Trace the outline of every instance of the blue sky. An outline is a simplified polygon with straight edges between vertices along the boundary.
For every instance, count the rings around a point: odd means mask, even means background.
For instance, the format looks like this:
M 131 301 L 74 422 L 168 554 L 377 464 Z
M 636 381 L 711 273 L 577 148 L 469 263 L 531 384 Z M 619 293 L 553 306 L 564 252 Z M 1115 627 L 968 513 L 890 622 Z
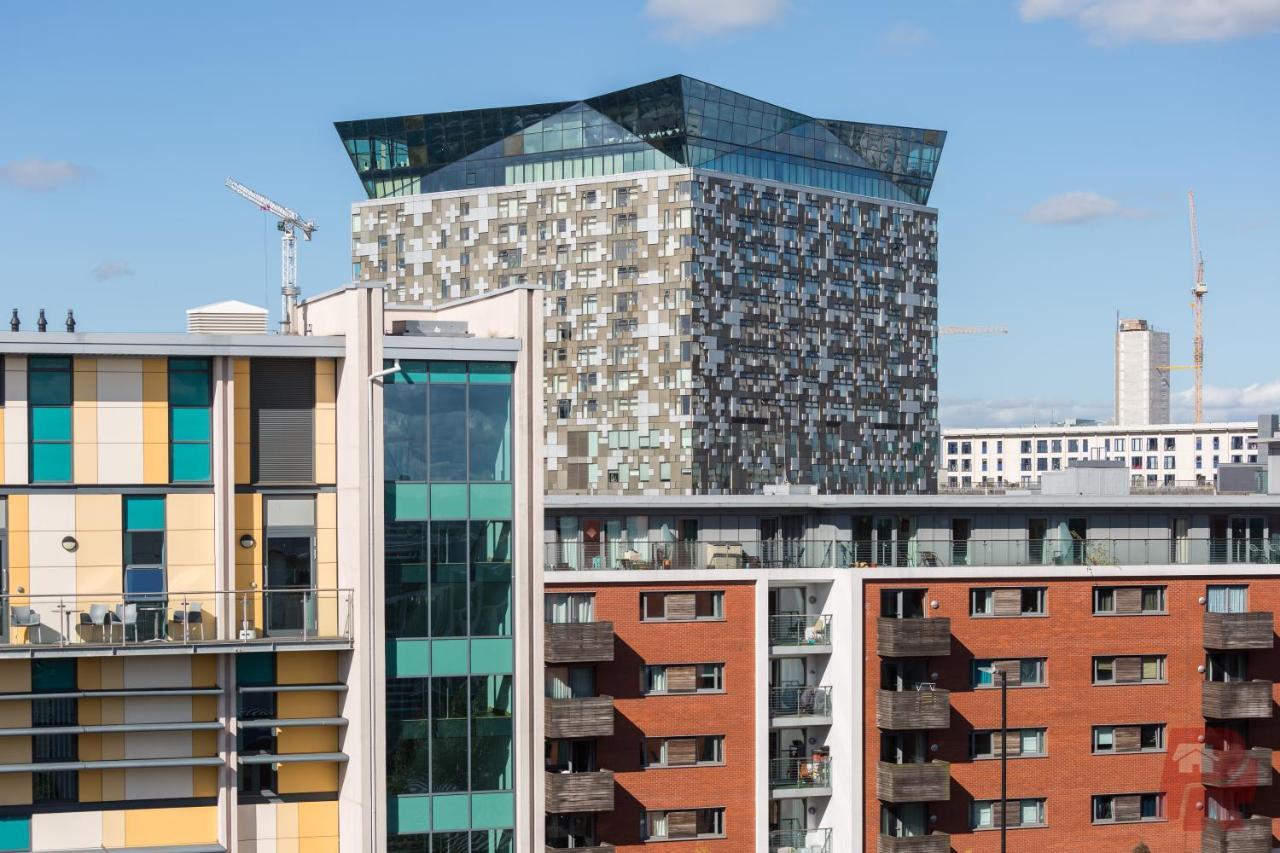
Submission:
M 1116 313 L 1145 317 L 1172 332 L 1175 361 L 1191 359 L 1191 270 L 1185 192 L 1196 189 L 1209 288 L 1206 325 L 1209 416 L 1242 417 L 1280 408 L 1280 368 L 1266 354 L 1275 334 L 1280 238 L 1280 170 L 1275 163 L 1280 121 L 1274 86 L 1280 75 L 1280 0 L 919 0 L 911 4 L 807 0 L 569 0 L 535 9 L 523 3 L 280 4 L 66 3 L 13 4 L 0 31 L 0 116 L 0 251 L 8 264 L 0 285 L 0 308 L 18 307 L 29 325 L 42 305 L 57 323 L 72 306 L 85 330 L 178 330 L 186 307 L 230 297 L 277 307 L 278 234 L 262 214 L 221 186 L 229 174 L 315 219 L 321 230 L 298 252 L 304 294 L 339 285 L 349 272 L 348 207 L 362 192 L 331 125 L 333 120 L 582 97 L 681 72 L 819 116 L 940 128 L 950 133 L 931 201 L 941 212 L 940 317 L 942 324 L 1006 324 L 1008 336 L 943 338 L 940 357 L 943 424 L 957 426 L 1111 414 L 1113 323 Z M 1190 373 L 1175 374 L 1175 391 L 1190 387 Z

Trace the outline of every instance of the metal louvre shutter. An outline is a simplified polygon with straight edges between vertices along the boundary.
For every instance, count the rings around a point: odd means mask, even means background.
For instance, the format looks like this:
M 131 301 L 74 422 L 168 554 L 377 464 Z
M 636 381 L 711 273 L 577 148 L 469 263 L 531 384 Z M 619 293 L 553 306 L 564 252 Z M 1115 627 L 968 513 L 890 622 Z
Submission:
M 315 394 L 314 363 L 308 359 L 252 359 L 250 383 L 253 481 L 263 483 L 314 483 L 314 416 Z
M 1006 682 L 1008 687 L 1021 686 L 1021 662 L 1018 660 L 1008 660 L 1006 661 L 994 661 L 993 666 L 996 671 L 1005 673 Z M 999 687 L 999 679 L 993 679 L 993 684 Z
M 697 823 L 695 811 L 669 811 L 667 815 L 667 838 L 684 838 L 696 836 L 696 829 Z
M 1117 822 L 1133 822 L 1141 819 L 1141 795 L 1120 795 L 1113 798 L 1113 820 Z
M 691 593 L 672 593 L 665 596 L 665 617 L 669 620 L 692 620 L 696 618 L 696 596 Z
M 696 690 L 696 670 L 694 666 L 668 666 L 666 670 L 667 692 L 692 692 Z
M 1138 657 L 1116 657 L 1114 665 L 1115 682 L 1120 683 L 1138 683 L 1142 681 L 1142 659 Z
M 1115 613 L 1136 614 L 1142 612 L 1142 587 L 1121 587 L 1114 590 Z
M 1135 752 L 1141 750 L 1141 730 L 1139 726 L 1116 726 L 1113 731 L 1113 749 L 1117 752 Z
M 685 765 L 692 765 L 696 763 L 696 740 L 692 738 L 672 738 L 667 740 L 667 762 L 668 766 Z
M 994 611 L 994 616 L 1021 616 L 1021 588 L 1000 588 L 993 591 Z

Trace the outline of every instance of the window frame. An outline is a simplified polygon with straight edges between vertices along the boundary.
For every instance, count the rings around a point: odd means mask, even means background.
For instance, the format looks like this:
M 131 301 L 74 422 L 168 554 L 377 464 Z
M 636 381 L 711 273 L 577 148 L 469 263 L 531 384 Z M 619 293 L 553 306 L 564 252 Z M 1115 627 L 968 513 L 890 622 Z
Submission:
M 726 692 L 725 681 L 725 664 L 720 661 L 710 663 L 684 663 L 642 664 L 640 670 L 640 692 L 642 696 L 685 696 L 703 694 L 721 694 Z M 666 689 L 659 691 L 650 691 L 647 686 L 650 682 L 650 671 L 662 668 L 664 683 L 666 679 L 666 672 L 669 668 L 690 666 L 694 668 L 694 689 L 690 691 L 673 691 Z M 713 676 L 719 685 L 713 688 L 704 688 L 700 686 L 702 680 L 707 674 L 702 670 L 706 667 L 717 667 L 719 671 L 718 676 Z
M 1092 615 L 1104 617 L 1123 617 L 1168 615 L 1167 584 L 1122 584 L 1120 585 L 1094 585 L 1092 595 Z M 1124 613 L 1116 612 L 1114 600 L 1115 592 L 1122 589 L 1137 589 L 1144 592 L 1148 589 L 1156 589 L 1161 609 L 1157 610 L 1151 610 L 1143 609 L 1134 613 Z M 1110 610 L 1099 610 L 1099 594 L 1105 591 L 1111 592 L 1112 604 Z
M 969 830 L 976 832 L 999 831 L 1001 827 L 994 820 L 996 810 L 1000 808 L 1002 801 L 998 799 L 984 800 L 974 799 L 970 805 L 968 818 Z M 1019 818 L 1026 803 L 1038 803 L 1039 818 L 1036 823 L 1025 823 L 1020 820 L 1019 824 L 1007 826 L 1008 830 L 1044 828 L 1049 826 L 1047 815 L 1047 797 L 1022 797 L 1007 799 L 1008 804 L 1018 803 Z M 979 810 L 984 807 L 988 810 L 992 819 L 986 823 L 980 823 L 977 817 Z
M 721 839 L 727 837 L 726 820 L 726 809 L 722 806 L 713 806 L 688 809 L 666 809 L 648 810 L 644 811 L 643 828 L 643 842 L 648 843 L 652 842 L 683 841 L 706 839 Z M 672 811 L 677 812 L 689 811 L 695 814 L 695 833 L 688 836 L 672 836 L 668 835 L 656 836 L 650 834 L 654 816 L 661 815 L 665 818 Z M 704 817 L 710 817 L 712 821 L 718 824 L 719 831 L 714 833 L 703 833 L 697 832 L 697 826 Z
M 725 766 L 727 763 L 725 745 L 726 735 L 676 735 L 641 738 L 641 768 L 645 770 L 684 769 L 702 767 Z M 695 739 L 695 761 L 690 764 L 669 764 L 666 755 L 668 741 L 686 739 Z M 709 743 L 718 744 L 716 748 L 719 757 L 715 760 L 705 762 L 701 757 L 704 746 Z M 649 745 L 655 741 L 660 742 L 661 763 L 651 763 L 649 759 Z
M 1124 824 L 1158 822 L 1167 820 L 1164 792 L 1143 792 L 1139 793 L 1103 794 L 1095 794 L 1091 796 L 1091 823 L 1095 825 Z M 1148 798 L 1154 798 L 1157 815 L 1153 817 L 1140 817 L 1135 821 L 1118 821 L 1114 817 L 1098 818 L 1098 806 L 1100 800 L 1107 800 L 1110 813 L 1114 815 L 1114 798 L 1122 796 L 1136 796 L 1140 798 L 1139 812 L 1141 816 L 1144 801 Z
M 1019 684 L 1013 685 L 1008 685 L 1008 689 L 1013 690 L 1027 688 L 1043 688 L 1048 686 L 1047 673 L 1047 657 L 1028 657 L 1026 658 L 1009 658 L 975 659 L 971 661 L 970 681 L 971 689 L 980 690 L 999 689 L 998 682 L 993 673 L 990 683 L 980 683 L 979 678 L 982 663 L 989 667 L 999 660 L 1018 660 L 1020 672 Z M 1028 662 L 1038 664 L 1040 681 L 1028 682 L 1022 678 L 1022 669 Z
M 647 623 L 666 623 L 711 622 L 726 621 L 725 606 L 725 589 L 709 589 L 707 590 L 656 590 L 644 591 L 640 593 L 640 621 Z M 695 594 L 695 616 L 691 619 L 679 619 L 666 616 L 666 598 L 673 594 Z M 710 596 L 713 611 L 716 610 L 715 601 L 719 602 L 718 615 L 702 616 L 698 615 L 698 609 L 699 601 L 697 597 L 703 595 Z M 650 616 L 648 610 L 648 603 L 650 596 L 661 595 L 663 599 L 663 616 Z
M 1048 757 L 1047 742 L 1047 726 L 1032 726 L 1006 729 L 1010 733 L 1018 733 L 1021 747 L 1022 739 L 1028 731 L 1037 733 L 1040 748 L 1038 752 L 1028 753 L 1021 750 L 1018 755 L 1007 755 L 1008 760 L 1040 758 Z M 1000 729 L 976 729 L 970 733 L 969 742 L 969 758 L 974 761 L 999 760 L 1001 756 L 993 751 L 985 753 L 979 753 L 977 749 L 977 738 L 981 736 L 988 736 L 994 746 L 994 739 L 999 737 Z
M 1114 755 L 1146 754 L 1163 753 L 1167 752 L 1167 723 L 1123 723 L 1121 724 L 1095 724 L 1091 726 L 1091 754 L 1103 756 Z M 1140 729 L 1139 738 L 1139 749 L 1131 750 L 1117 751 L 1114 746 L 1114 729 L 1124 727 L 1136 727 Z M 1154 728 L 1158 731 L 1159 747 L 1149 748 L 1141 745 L 1145 729 Z M 1098 740 L 1099 734 L 1105 730 L 1110 731 L 1112 738 L 1112 746 L 1107 749 L 1099 749 Z
M 1091 686 L 1114 686 L 1127 687 L 1147 685 L 1168 684 L 1167 655 L 1163 654 L 1135 655 L 1116 654 L 1114 655 L 1096 655 L 1092 657 L 1091 676 Z M 1154 659 L 1158 664 L 1161 675 L 1156 679 L 1148 679 L 1144 677 L 1137 681 L 1129 682 L 1119 682 L 1115 680 L 1115 661 L 1119 658 L 1134 657 L 1141 659 L 1140 669 L 1144 669 L 1148 659 Z M 1110 661 L 1111 665 L 1111 680 L 1102 681 L 1098 680 L 1098 670 L 1099 662 Z

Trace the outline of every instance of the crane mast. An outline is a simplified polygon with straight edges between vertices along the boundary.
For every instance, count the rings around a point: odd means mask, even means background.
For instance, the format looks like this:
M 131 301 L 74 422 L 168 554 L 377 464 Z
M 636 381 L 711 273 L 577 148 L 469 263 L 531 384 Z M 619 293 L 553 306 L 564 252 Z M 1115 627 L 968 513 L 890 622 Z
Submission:
M 1193 358 L 1194 382 L 1194 418 L 1196 423 L 1203 423 L 1203 376 L 1204 354 L 1203 319 L 1203 302 L 1207 289 L 1204 280 L 1204 262 L 1200 248 L 1194 190 L 1188 192 L 1191 243 L 1194 279 L 1192 308 L 1194 316 Z
M 277 229 L 282 232 L 281 245 L 281 290 L 282 302 L 280 324 L 280 333 L 286 335 L 296 333 L 292 327 L 292 318 L 299 294 L 297 282 L 296 240 L 295 231 L 300 231 L 307 242 L 317 227 L 312 220 L 305 220 L 296 212 L 249 188 L 229 177 L 225 185 L 237 194 L 253 203 L 263 210 L 278 218 Z

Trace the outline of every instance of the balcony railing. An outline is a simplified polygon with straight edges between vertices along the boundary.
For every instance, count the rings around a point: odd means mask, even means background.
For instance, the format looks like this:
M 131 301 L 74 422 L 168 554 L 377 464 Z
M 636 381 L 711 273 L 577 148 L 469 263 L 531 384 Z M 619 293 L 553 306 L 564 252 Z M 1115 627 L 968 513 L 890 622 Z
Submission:
M 831 784 L 830 768 L 831 758 L 825 755 L 805 758 L 783 758 L 771 759 L 769 763 L 769 781 L 771 790 L 799 790 L 812 791 L 816 789 L 829 789 Z
M 886 730 L 927 730 L 948 728 L 950 724 L 950 691 L 922 686 L 922 689 L 897 691 L 880 690 L 877 699 L 877 727 Z
M 1264 680 L 1223 682 L 1207 681 L 1202 684 L 1202 715 L 1211 719 L 1270 719 L 1272 715 L 1272 694 L 1273 682 Z
M 943 801 L 948 800 L 950 795 L 950 763 L 943 761 L 899 764 L 881 761 L 877 766 L 877 798 L 884 802 L 899 803 Z
M 828 718 L 832 716 L 831 691 L 830 686 L 801 686 L 797 687 L 775 687 L 770 689 L 769 698 L 769 713 L 771 718 L 807 718 L 811 717 Z
M 0 653 L 15 648 L 117 647 L 141 650 L 176 646 L 332 642 L 350 642 L 352 635 L 352 589 L 270 589 L 262 590 L 169 591 L 160 593 L 37 595 L 16 594 L 0 596 L 0 618 L 5 622 Z
M 949 835 L 945 833 L 934 832 L 928 834 L 912 836 L 890 836 L 881 834 L 878 839 L 878 853 L 949 853 L 951 848 Z
M 1242 748 L 1224 750 L 1207 748 L 1202 752 L 1202 780 L 1205 785 L 1216 787 L 1241 787 L 1252 788 L 1272 785 L 1272 750 L 1263 746 L 1246 749 Z
M 560 853 L 565 850 L 571 850 L 575 853 L 609 853 L 615 850 L 615 846 L 607 843 L 600 843 L 584 845 L 582 844 L 574 844 L 574 846 L 554 846 L 549 842 L 545 847 L 546 853 Z
M 722 570 L 782 568 L 859 568 L 935 566 L 1005 567 L 1123 565 L 1280 564 L 1280 541 L 1257 538 L 1226 539 L 1158 537 L 1144 538 L 1079 538 L 1057 534 L 1043 538 L 959 539 L 917 536 L 901 540 L 690 541 L 661 543 L 643 541 L 626 543 L 555 542 L 545 545 L 545 568 L 549 571 L 597 570 Z
M 1206 649 L 1219 650 L 1261 650 L 1274 648 L 1274 638 L 1273 614 L 1268 612 L 1215 613 L 1208 612 L 1204 613 L 1203 644 Z
M 578 623 L 547 623 L 544 627 L 544 657 L 547 664 L 612 661 L 614 657 L 614 633 L 612 621 Z
M 612 696 L 597 696 L 591 697 L 559 699 L 545 698 L 544 734 L 547 739 L 610 737 L 614 731 L 614 705 Z
M 942 657 L 950 654 L 951 640 L 950 618 L 944 617 L 897 619 L 881 617 L 877 623 L 877 653 L 883 657 Z
M 769 636 L 771 645 L 788 647 L 827 646 L 831 645 L 831 634 L 832 616 L 828 614 L 801 614 L 799 615 L 774 615 L 769 617 Z
M 612 811 L 614 807 L 614 775 L 612 771 L 602 770 L 590 772 L 558 773 L 549 771 L 545 773 L 546 812 L 556 814 Z
M 1272 849 L 1272 818 L 1256 816 L 1251 818 L 1227 821 L 1207 819 L 1202 835 L 1201 853 L 1269 853 Z
M 832 853 L 832 832 L 830 827 L 804 830 L 780 830 L 769 832 L 769 853 Z

